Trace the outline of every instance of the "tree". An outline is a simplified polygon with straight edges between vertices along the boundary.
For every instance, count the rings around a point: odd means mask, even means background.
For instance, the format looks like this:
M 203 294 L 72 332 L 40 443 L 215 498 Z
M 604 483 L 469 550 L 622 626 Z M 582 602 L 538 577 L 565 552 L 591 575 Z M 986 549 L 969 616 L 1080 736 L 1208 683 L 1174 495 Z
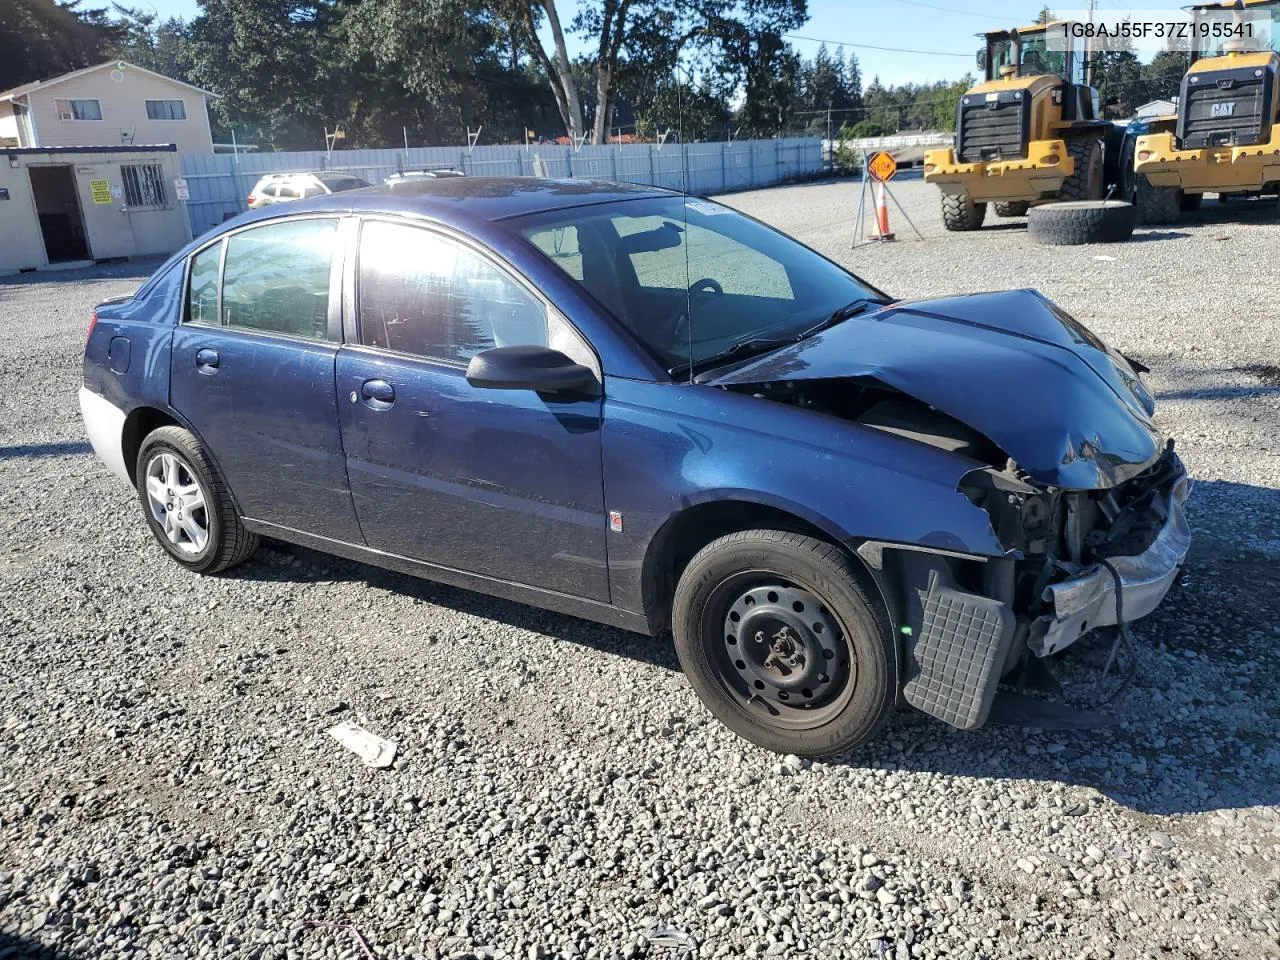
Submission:
M 184 81 L 188 80 L 186 63 L 187 49 L 187 26 L 179 17 L 161 21 L 156 13 L 139 8 L 128 7 L 116 4 L 116 38 L 111 55 L 170 77 Z
M 577 84 L 574 78 L 564 33 L 555 0 L 495 0 L 495 8 L 501 18 L 518 32 L 547 78 L 568 135 L 576 142 L 583 136 L 584 125 Z M 538 32 L 544 16 L 552 35 L 553 49 L 549 54 Z
M 1141 64 L 1128 38 L 1119 38 L 1110 49 L 1094 55 L 1093 84 L 1098 90 L 1105 116 L 1129 116 L 1139 104 L 1141 96 Z
M 117 41 L 117 31 L 102 8 L 83 9 L 80 0 L 57 2 L 53 0 L 0 0 L 0 89 L 5 89 L 93 65 L 107 59 L 107 52 Z
M 1140 85 L 1142 102 L 1158 99 L 1166 99 L 1171 98 L 1179 93 L 1182 78 L 1190 64 L 1190 54 L 1185 42 L 1180 45 L 1161 51 L 1155 55 L 1150 63 L 1142 66 Z

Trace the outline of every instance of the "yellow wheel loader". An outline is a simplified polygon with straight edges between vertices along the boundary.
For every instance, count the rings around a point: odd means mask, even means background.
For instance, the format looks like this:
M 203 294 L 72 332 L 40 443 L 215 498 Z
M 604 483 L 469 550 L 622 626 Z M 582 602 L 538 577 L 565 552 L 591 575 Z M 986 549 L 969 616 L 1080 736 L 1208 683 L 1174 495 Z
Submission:
M 1068 23 L 1054 23 L 986 33 L 976 61 L 986 77 L 962 96 L 958 109 L 955 147 L 926 151 L 923 178 L 941 188 L 943 223 L 951 231 L 976 230 L 982 225 L 988 204 L 994 204 L 999 216 L 1024 216 L 1032 205 L 1053 201 L 1094 201 L 1103 198 L 1108 181 L 1104 142 L 1118 136 L 1113 125 L 1101 118 L 1098 92 L 1086 83 L 1084 41 L 1072 38 Z M 1049 43 L 1051 30 L 1060 42 Z
M 1182 79 L 1176 115 L 1134 123 L 1126 137 L 1125 157 L 1133 156 L 1132 196 L 1142 222 L 1160 225 L 1176 221 L 1180 211 L 1197 208 L 1206 191 L 1220 196 L 1280 193 L 1280 0 L 1237 0 L 1233 3 L 1200 4 L 1192 8 L 1194 39 L 1189 69 Z

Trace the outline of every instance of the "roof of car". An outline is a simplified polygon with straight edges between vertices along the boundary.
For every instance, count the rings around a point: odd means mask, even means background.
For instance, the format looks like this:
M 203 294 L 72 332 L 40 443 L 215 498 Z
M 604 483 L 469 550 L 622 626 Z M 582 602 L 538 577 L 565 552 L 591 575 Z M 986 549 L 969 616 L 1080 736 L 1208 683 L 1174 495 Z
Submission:
M 552 210 L 620 200 L 679 195 L 663 189 L 626 183 L 592 180 L 521 177 L 475 177 L 465 176 L 408 180 L 393 186 L 376 186 L 266 207 L 239 218 L 240 224 L 253 219 L 319 210 L 342 210 L 346 212 L 396 212 L 414 214 L 453 223 L 480 220 L 492 221 Z

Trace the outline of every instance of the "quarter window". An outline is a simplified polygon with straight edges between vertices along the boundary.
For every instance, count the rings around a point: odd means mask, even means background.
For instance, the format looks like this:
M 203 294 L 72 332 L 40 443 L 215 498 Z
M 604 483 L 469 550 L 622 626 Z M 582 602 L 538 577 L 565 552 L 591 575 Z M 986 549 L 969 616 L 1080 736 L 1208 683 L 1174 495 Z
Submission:
M 155 120 L 186 120 L 185 104 L 183 100 L 177 99 L 175 100 L 146 100 L 145 102 L 148 119 Z
M 190 274 L 187 319 L 191 322 L 215 325 L 219 323 L 218 316 L 218 280 L 224 241 L 206 248 L 193 257 Z
M 59 118 L 63 120 L 84 120 L 99 121 L 103 119 L 100 102 L 96 99 L 56 99 L 55 104 Z
M 358 299 L 360 335 L 363 344 L 445 361 L 464 363 L 483 350 L 497 346 L 548 345 L 547 314 L 544 305 L 496 265 L 457 242 L 417 227 L 370 220 L 362 226 L 360 245 Z
M 226 253 L 221 276 L 220 314 L 217 295 L 220 243 L 197 254 L 192 261 L 188 316 L 192 322 L 217 323 L 225 327 L 274 333 L 314 340 L 327 340 L 331 269 L 337 244 L 338 221 L 334 219 L 309 219 L 270 224 L 236 233 L 225 241 Z

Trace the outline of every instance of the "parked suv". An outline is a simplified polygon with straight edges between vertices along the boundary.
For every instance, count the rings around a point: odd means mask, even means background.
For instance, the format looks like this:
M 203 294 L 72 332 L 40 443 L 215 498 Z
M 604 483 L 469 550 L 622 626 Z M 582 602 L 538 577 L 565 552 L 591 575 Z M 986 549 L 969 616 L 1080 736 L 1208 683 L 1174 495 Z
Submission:
M 457 177 L 303 201 L 243 215 L 182 249 L 131 297 L 98 305 L 87 341 L 80 404 L 95 452 L 131 488 L 158 546 L 189 571 L 216 574 L 248 559 L 263 536 L 652 635 L 671 635 L 689 682 L 714 714 L 738 734 L 775 751 L 813 756 L 842 752 L 872 736 L 893 709 L 906 703 L 964 730 L 984 724 L 1000 687 L 1092 632 L 1144 617 L 1163 600 L 1189 547 L 1187 471 L 1152 419 L 1154 403 L 1133 364 L 1036 291 L 1019 290 L 918 301 L 898 301 L 796 241 L 726 206 L 648 187 L 579 180 Z
M 350 174 L 332 171 L 268 174 L 259 180 L 247 198 L 249 209 L 255 209 L 274 204 L 315 197 L 372 186 L 368 181 Z

